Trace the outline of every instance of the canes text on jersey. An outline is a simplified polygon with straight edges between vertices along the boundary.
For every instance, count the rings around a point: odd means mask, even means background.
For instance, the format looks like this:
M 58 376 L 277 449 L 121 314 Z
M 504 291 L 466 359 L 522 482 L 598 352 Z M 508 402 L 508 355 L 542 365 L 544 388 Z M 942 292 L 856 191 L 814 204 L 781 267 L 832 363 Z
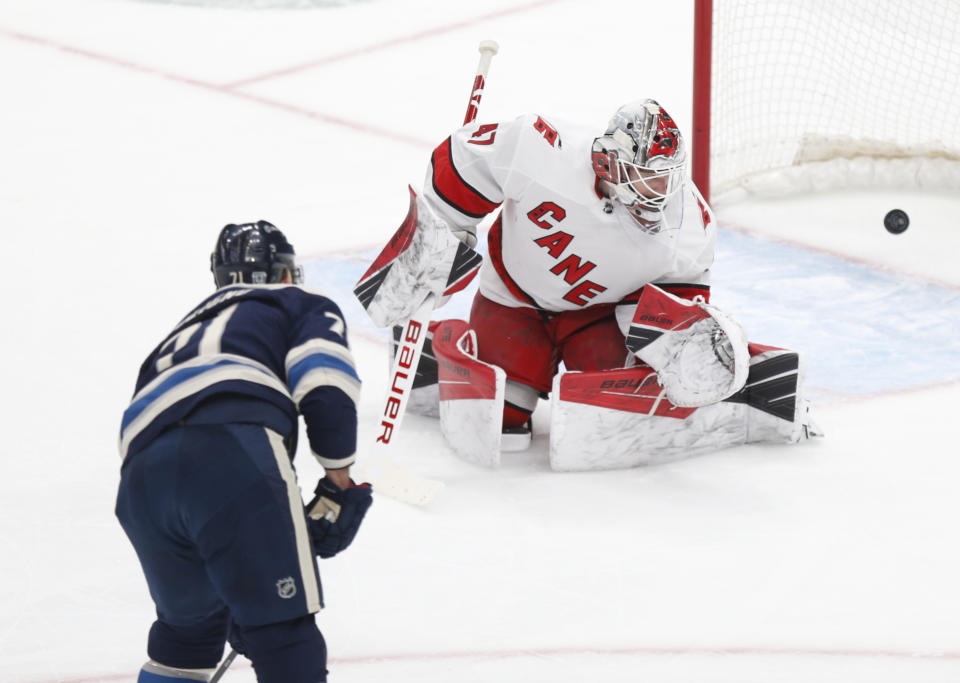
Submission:
M 572 253 L 559 262 L 560 258 L 575 238 L 562 230 L 557 230 L 533 241 L 541 247 L 546 249 L 551 257 L 559 261 L 550 271 L 573 286 L 562 298 L 579 306 L 586 306 L 593 297 L 607 289 L 607 287 L 583 278 L 596 267 L 595 263 L 588 261 L 584 262 L 580 255 Z M 551 201 L 544 201 L 527 213 L 527 218 L 542 230 L 553 230 L 566 216 L 566 212 L 562 207 Z

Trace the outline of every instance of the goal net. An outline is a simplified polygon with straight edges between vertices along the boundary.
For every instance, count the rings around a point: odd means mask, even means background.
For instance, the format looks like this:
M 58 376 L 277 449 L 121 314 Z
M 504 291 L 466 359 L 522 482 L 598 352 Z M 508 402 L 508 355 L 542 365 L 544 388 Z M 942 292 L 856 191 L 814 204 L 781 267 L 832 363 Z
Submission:
M 694 179 L 713 197 L 738 187 L 762 195 L 854 187 L 960 188 L 960 0 L 697 0 L 694 91 Z

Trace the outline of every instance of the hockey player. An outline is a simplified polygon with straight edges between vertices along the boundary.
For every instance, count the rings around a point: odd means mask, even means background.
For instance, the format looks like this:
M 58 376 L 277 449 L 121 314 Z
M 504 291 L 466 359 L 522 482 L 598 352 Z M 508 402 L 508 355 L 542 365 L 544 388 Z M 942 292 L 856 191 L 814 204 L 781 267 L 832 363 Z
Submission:
M 649 282 L 684 297 L 709 296 L 709 268 L 713 260 L 716 235 L 711 213 L 696 188 L 685 178 L 686 146 L 676 124 L 656 101 L 646 100 L 619 108 L 601 137 L 589 129 L 529 114 L 509 122 L 460 128 L 434 150 L 424 186 L 423 201 L 463 239 L 475 243 L 475 226 L 484 215 L 502 206 L 488 237 L 489 258 L 481 271 L 480 287 L 470 314 L 470 325 L 476 332 L 479 359 L 505 369 L 507 379 L 503 425 L 506 430 L 527 430 L 539 396 L 547 394 L 561 361 L 568 370 L 603 370 L 623 367 L 631 359 L 615 316 L 615 307 L 635 305 L 641 288 Z
M 115 511 L 139 558 L 158 614 L 147 639 L 150 660 L 140 670 L 138 682 L 208 681 L 228 641 L 251 660 L 259 682 L 312 683 L 326 680 L 326 645 L 313 617 L 323 604 L 315 556 L 331 557 L 349 546 L 372 501 L 372 489 L 352 482 L 349 470 L 355 459 L 359 381 L 353 361 L 342 314 L 334 301 L 304 288 L 291 245 L 274 225 L 262 221 L 224 226 L 210 261 L 217 290 L 191 311 L 143 362 L 133 398 L 123 416 L 119 441 L 123 463 Z M 292 462 L 297 443 L 298 415 L 303 415 L 311 451 L 326 471 L 305 509 Z
M 464 335 L 463 327 L 447 328 L 438 353 L 436 332 L 431 350 L 449 366 L 462 362 L 458 379 L 451 379 L 446 397 L 454 401 L 498 394 L 491 378 L 488 390 L 467 392 L 452 385 L 478 378 L 466 355 L 506 372 L 502 414 L 503 448 L 511 450 L 529 443 L 531 416 L 540 398 L 552 393 L 560 369 L 592 374 L 637 366 L 644 375 L 622 380 L 646 393 L 662 385 L 664 392 L 655 405 L 628 409 L 652 414 L 656 406 L 701 407 L 729 399 L 747 405 L 781 400 L 777 426 L 750 432 L 745 413 L 727 404 L 722 411 L 670 412 L 674 421 L 643 442 L 654 451 L 681 450 L 693 441 L 718 447 L 748 440 L 796 440 L 805 409 L 798 396 L 800 373 L 795 352 L 772 395 L 735 395 L 744 388 L 750 366 L 784 350 L 748 346 L 744 331 L 731 319 L 710 304 L 710 268 L 714 260 L 716 229 L 711 210 L 686 174 L 687 144 L 673 119 L 655 100 L 647 99 L 619 107 L 600 136 L 591 129 L 534 114 L 501 123 L 464 125 L 434 149 L 416 206 L 417 230 L 388 272 L 376 262 L 355 291 L 377 324 L 401 324 L 429 294 L 441 304 L 457 271 L 451 243 L 477 244 L 476 225 L 496 211 L 469 321 L 476 343 L 455 341 Z M 585 454 L 584 467 L 622 467 L 626 459 L 604 459 L 604 446 L 596 445 L 597 455 Z M 583 387 L 569 400 L 606 408 L 609 392 L 598 388 L 592 398 L 585 398 Z M 482 441 L 474 418 L 458 421 L 471 442 Z M 572 444 L 556 441 L 551 427 L 551 465 L 558 466 L 553 454 Z M 492 463 L 499 461 L 470 454 L 467 459 Z M 422 360 L 418 376 L 429 377 Z M 552 420 L 568 412 L 553 410 Z

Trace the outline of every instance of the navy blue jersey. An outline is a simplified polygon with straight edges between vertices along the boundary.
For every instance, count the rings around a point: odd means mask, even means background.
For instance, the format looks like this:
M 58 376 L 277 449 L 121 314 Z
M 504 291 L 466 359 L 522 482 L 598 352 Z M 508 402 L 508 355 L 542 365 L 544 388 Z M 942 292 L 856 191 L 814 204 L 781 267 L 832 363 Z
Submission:
M 348 344 L 346 326 L 339 307 L 331 300 L 299 285 L 270 285 L 238 285 L 221 288 L 190 312 L 142 364 L 133 398 L 123 415 L 120 438 L 121 457 L 138 450 L 167 428 L 199 409 L 209 410 L 211 405 L 222 409 L 218 417 L 225 422 L 252 422 L 265 425 L 295 439 L 298 414 L 303 414 L 312 452 L 326 469 L 344 468 L 354 462 L 356 445 L 356 406 L 361 385 Z

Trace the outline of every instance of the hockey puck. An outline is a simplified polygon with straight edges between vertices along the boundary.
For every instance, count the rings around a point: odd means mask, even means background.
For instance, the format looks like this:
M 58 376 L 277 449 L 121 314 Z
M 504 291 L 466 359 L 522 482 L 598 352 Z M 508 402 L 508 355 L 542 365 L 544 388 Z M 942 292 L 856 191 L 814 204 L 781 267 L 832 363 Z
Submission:
M 900 234 L 907 230 L 909 226 L 909 216 L 903 210 L 897 209 L 893 209 L 888 212 L 884 218 L 884 225 L 887 231 L 893 234 Z

